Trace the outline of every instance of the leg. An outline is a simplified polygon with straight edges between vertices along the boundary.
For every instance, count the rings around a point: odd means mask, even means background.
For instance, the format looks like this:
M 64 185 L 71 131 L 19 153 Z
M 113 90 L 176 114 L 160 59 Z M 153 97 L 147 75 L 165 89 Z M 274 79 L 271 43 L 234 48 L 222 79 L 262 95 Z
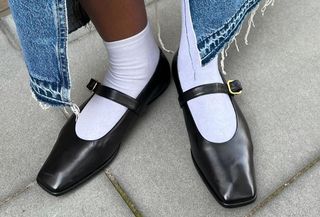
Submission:
M 103 40 L 108 42 L 120 40 L 130 37 L 140 32 L 144 29 L 147 24 L 147 17 L 144 2 L 143 0 L 80 0 L 80 3 L 91 19 Z
M 178 65 L 179 77 L 183 91 L 187 90 L 200 85 L 212 83 L 223 83 L 218 67 L 218 59 L 217 57 L 205 66 L 201 65 L 199 53 L 197 46 L 197 42 L 190 13 L 189 0 L 182 0 L 182 29 L 179 52 L 178 59 Z M 203 137 L 212 142 L 224 142 L 229 140 L 234 135 L 236 128 L 236 116 L 231 102 L 228 95 L 224 94 L 211 94 L 196 98 L 188 102 L 192 114 L 197 126 Z
M 152 76 L 158 63 L 159 56 L 160 52 L 147 21 L 147 17 L 143 0 L 81 0 L 80 2 L 92 20 L 103 40 L 108 53 L 108 65 L 105 77 L 102 83 L 105 85 L 124 93 L 132 97 L 136 98 Z M 94 96 L 82 111 L 76 124 L 76 132 L 79 137 L 85 140 L 95 140 L 100 138 L 110 131 L 126 112 L 127 108 L 121 105 L 97 95 Z
M 211 192 L 222 206 L 227 207 L 236 207 L 245 205 L 253 202 L 256 197 L 256 191 L 254 175 L 252 144 L 248 127 L 245 120 L 239 108 L 233 103 L 218 69 L 218 58 L 213 59 L 204 66 L 201 63 L 194 26 L 199 25 L 205 25 L 206 20 L 200 19 L 202 17 L 190 17 L 195 15 L 193 8 L 188 5 L 197 5 L 202 0 L 182 0 L 182 32 L 177 64 L 178 64 L 178 71 L 174 71 L 175 78 L 176 83 L 182 87 L 178 89 L 180 95 L 191 88 L 191 96 L 196 96 L 182 105 L 183 107 L 188 125 L 192 156 L 197 169 Z M 210 1 L 203 0 L 203 4 L 200 8 L 207 7 Z M 217 9 L 217 13 L 223 13 L 224 7 Z M 193 23 L 192 18 L 199 19 Z M 195 88 L 202 85 L 206 88 Z M 227 7 L 231 4 L 223 2 Z M 222 88 L 218 91 L 217 85 Z

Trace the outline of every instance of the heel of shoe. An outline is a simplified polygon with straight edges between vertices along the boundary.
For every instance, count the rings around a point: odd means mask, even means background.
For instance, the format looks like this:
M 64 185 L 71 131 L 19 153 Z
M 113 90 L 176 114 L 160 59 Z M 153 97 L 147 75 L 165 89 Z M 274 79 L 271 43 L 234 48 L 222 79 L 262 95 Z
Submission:
M 170 65 L 163 53 L 161 53 L 160 61 L 159 75 L 160 75 L 158 79 L 159 85 L 156 86 L 153 90 L 147 103 L 147 105 L 149 105 L 151 104 L 159 97 L 165 92 L 169 85 L 171 80 L 171 76 Z
M 147 104 L 148 105 L 150 105 L 165 92 L 168 87 L 170 83 L 170 79 L 168 79 L 168 81 L 164 83 L 156 89 L 155 93 L 152 95 Z

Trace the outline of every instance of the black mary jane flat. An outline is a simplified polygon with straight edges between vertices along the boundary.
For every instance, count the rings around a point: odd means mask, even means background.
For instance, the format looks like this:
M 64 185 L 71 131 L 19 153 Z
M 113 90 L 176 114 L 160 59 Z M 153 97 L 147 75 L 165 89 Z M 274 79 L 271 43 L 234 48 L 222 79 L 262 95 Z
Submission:
M 68 192 L 87 180 L 107 166 L 111 162 L 118 152 L 122 140 L 130 131 L 138 118 L 152 102 L 166 90 L 170 82 L 170 66 L 165 56 L 161 53 L 158 65 L 153 76 L 136 99 L 129 96 L 114 89 L 102 85 L 98 82 L 92 79 L 87 87 L 94 92 L 94 93 L 127 107 L 128 109 L 113 129 L 100 139 L 92 141 L 83 140 L 76 135 L 75 128 L 76 119 L 75 115 L 71 116 L 62 129 L 54 146 L 48 158 L 41 169 L 37 177 L 37 181 L 40 186 L 49 193 L 56 196 L 64 194 Z M 80 107 L 83 108 L 86 103 Z
M 202 85 L 183 92 L 179 80 L 177 64 L 177 54 L 173 62 L 173 76 L 179 96 L 179 102 L 183 110 L 187 129 L 191 145 L 191 152 L 193 161 L 198 172 L 208 188 L 218 202 L 225 207 L 230 208 L 242 206 L 254 202 L 256 198 L 256 188 L 254 175 L 253 152 L 253 147 L 249 129 L 245 119 L 233 96 L 241 93 L 242 89 L 240 82 L 231 80 L 223 83 L 215 83 Z M 213 94 L 216 93 L 223 93 L 229 95 L 235 111 L 237 119 L 237 128 L 235 134 L 229 141 L 222 143 L 216 143 L 208 141 L 203 137 L 197 128 L 187 103 L 191 99 L 208 94 Z

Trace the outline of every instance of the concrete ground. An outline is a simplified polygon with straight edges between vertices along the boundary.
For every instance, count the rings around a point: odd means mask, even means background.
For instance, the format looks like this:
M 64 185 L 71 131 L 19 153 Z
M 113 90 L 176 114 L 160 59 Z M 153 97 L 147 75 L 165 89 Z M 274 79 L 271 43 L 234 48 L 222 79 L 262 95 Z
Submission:
M 126 138 L 119 154 L 113 163 L 108 168 L 143 216 L 181 216 L 186 217 L 201 216 L 300 216 L 315 217 L 320 215 L 320 115 L 319 111 L 320 103 L 318 94 L 320 90 L 320 47 L 319 40 L 320 28 L 318 16 L 320 9 L 320 2 L 316 0 L 303 1 L 293 0 L 276 1 L 274 7 L 269 7 L 263 18 L 259 9 L 254 19 L 256 28 L 251 29 L 248 47 L 243 40 L 247 25 L 238 37 L 239 54 L 233 44 L 229 49 L 226 64 L 227 77 L 241 80 L 245 89 L 243 95 L 236 97 L 250 125 L 255 148 L 255 160 L 258 195 L 257 201 L 253 204 L 238 209 L 225 209 L 219 205 L 208 191 L 194 168 L 190 155 L 189 144 L 182 113 L 177 102 L 177 94 L 173 83 L 160 99 L 153 104 L 148 112 L 144 115 L 128 138 Z M 52 147 L 58 134 L 66 119 L 61 110 L 43 111 L 32 98 L 29 90 L 27 71 L 20 52 L 10 15 L 0 21 L 0 118 L 1 122 L 0 167 L 0 216 L 66 216 L 70 217 L 87 216 L 134 216 L 114 186 L 103 172 L 76 191 L 58 198 L 50 196 L 35 183 L 35 178 Z M 72 97 L 79 104 L 91 94 L 84 87 L 91 77 L 99 79 L 103 76 L 107 61 L 106 52 L 96 31 L 92 28 L 84 28 L 71 35 L 69 50 L 73 87 Z M 180 0 L 159 0 L 159 6 L 163 40 L 166 46 L 172 50 L 177 50 L 180 27 Z M 154 5 L 150 0 L 147 7 L 150 19 L 155 27 Z M 171 60 L 173 54 L 168 55 Z

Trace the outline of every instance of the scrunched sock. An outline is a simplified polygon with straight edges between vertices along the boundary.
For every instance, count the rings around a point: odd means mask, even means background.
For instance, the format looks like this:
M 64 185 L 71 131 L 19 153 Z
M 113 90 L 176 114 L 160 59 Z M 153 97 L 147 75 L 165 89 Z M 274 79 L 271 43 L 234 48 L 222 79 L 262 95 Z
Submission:
M 124 93 L 134 98 L 137 97 L 153 75 L 159 60 L 160 51 L 155 41 L 149 24 L 148 23 L 144 30 L 133 36 L 122 40 L 111 42 L 103 42 L 108 52 L 108 67 L 102 84 Z M 94 95 L 87 104 L 80 114 L 77 122 L 76 123 L 76 133 L 79 138 L 86 140 L 96 140 L 107 134 L 118 122 L 127 110 L 127 108 L 117 103 L 98 95 Z

